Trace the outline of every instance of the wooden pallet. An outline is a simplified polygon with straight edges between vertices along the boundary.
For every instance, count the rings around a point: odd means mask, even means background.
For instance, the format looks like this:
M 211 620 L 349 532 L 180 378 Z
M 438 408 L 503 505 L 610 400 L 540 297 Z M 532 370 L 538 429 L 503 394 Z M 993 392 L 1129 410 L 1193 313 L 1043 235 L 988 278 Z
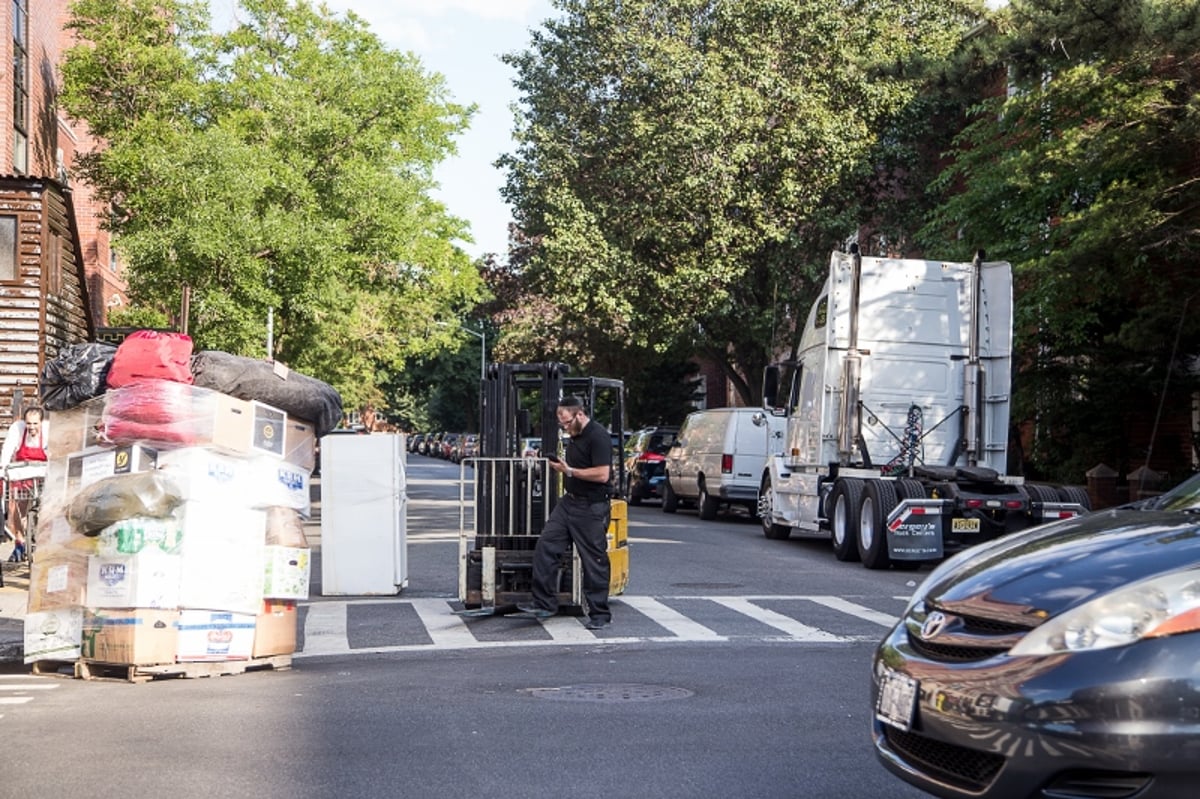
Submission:
M 155 665 L 117 664 L 81 660 L 76 663 L 76 676 L 81 679 L 119 681 L 138 683 L 167 678 L 199 678 L 240 674 L 250 671 L 271 669 L 276 670 L 290 669 L 292 662 L 292 655 L 278 655 L 276 656 L 238 660 L 203 662 L 184 662 Z
M 64 678 L 77 678 L 77 661 L 71 660 L 39 660 L 31 662 L 31 674 L 38 676 L 50 676 Z

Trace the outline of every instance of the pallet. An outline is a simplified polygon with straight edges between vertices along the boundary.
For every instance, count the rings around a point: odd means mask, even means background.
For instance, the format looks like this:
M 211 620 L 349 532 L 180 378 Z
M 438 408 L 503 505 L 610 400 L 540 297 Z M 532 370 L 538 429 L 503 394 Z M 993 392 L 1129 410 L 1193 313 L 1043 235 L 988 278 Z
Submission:
M 46 659 L 31 662 L 31 674 L 38 676 L 48 676 L 64 678 L 77 678 L 77 660 L 54 660 Z
M 184 662 L 154 665 L 118 664 L 78 660 L 75 670 L 77 678 L 93 681 L 106 680 L 139 683 L 168 678 L 183 678 L 188 679 L 240 674 L 250 671 L 273 669 L 278 670 L 291 669 L 292 655 L 278 655 L 244 660 Z

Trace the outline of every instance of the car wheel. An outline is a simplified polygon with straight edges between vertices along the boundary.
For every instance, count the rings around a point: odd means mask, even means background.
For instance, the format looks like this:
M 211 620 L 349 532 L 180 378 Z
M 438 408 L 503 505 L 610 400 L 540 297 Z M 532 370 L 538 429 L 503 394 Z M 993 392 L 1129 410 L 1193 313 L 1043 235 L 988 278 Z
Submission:
M 703 520 L 712 520 L 716 518 L 719 504 L 719 500 L 708 493 L 705 483 L 701 482 L 699 489 L 698 502 L 699 518 Z
M 627 493 L 627 501 L 632 506 L 636 506 L 642 504 L 643 498 L 639 486 L 631 480 L 629 486 Z
M 769 474 L 764 476 L 758 500 L 757 513 L 760 520 L 765 538 L 772 540 L 787 540 L 790 536 L 791 528 L 787 526 L 773 523 L 773 495 L 771 489 L 771 479 Z
M 675 513 L 678 507 L 678 498 L 671 486 L 669 478 L 663 482 L 662 487 L 663 496 L 662 503 L 662 510 L 666 513 Z
M 881 480 L 868 480 L 863 493 L 859 516 L 858 548 L 864 566 L 869 569 L 887 569 L 891 563 L 887 545 L 887 518 L 898 502 L 894 485 L 889 482 Z
M 837 480 L 828 500 L 830 510 L 828 517 L 835 557 L 840 561 L 847 562 L 860 560 L 857 542 L 858 515 L 861 503 L 862 487 L 861 481 L 851 478 Z

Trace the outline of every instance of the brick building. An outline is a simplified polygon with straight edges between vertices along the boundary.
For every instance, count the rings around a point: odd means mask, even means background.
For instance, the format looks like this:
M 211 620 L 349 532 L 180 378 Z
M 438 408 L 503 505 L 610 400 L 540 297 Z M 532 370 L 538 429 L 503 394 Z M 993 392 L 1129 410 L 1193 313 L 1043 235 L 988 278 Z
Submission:
M 34 397 L 42 365 L 64 345 L 91 339 L 96 327 L 105 324 L 108 309 L 125 304 L 124 283 L 101 222 L 103 210 L 94 200 L 90 189 L 71 178 L 71 167 L 77 155 L 92 146 L 84 127 L 65 118 L 58 107 L 59 81 L 58 66 L 71 38 L 65 28 L 70 0 L 11 0 L 0 16 L 0 41 L 5 49 L 2 63 L 12 66 L 0 76 L 0 223 L 0 430 L 9 426 L 15 406 Z

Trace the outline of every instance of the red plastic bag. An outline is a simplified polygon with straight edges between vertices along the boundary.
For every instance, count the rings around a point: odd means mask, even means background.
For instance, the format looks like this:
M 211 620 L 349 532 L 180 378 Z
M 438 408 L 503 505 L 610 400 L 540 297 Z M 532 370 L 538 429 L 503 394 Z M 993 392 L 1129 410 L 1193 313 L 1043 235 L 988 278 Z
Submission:
M 112 389 L 107 393 L 104 411 L 106 419 L 117 418 L 147 424 L 169 424 L 192 419 L 203 414 L 210 406 L 202 404 L 196 397 L 196 393 L 204 390 L 170 380 L 138 380 L 118 389 Z
M 186 334 L 145 330 L 130 333 L 118 347 L 107 377 L 108 388 L 118 388 L 138 380 L 151 379 L 162 379 L 188 384 L 193 384 L 193 377 L 190 367 L 193 345 L 192 339 Z

